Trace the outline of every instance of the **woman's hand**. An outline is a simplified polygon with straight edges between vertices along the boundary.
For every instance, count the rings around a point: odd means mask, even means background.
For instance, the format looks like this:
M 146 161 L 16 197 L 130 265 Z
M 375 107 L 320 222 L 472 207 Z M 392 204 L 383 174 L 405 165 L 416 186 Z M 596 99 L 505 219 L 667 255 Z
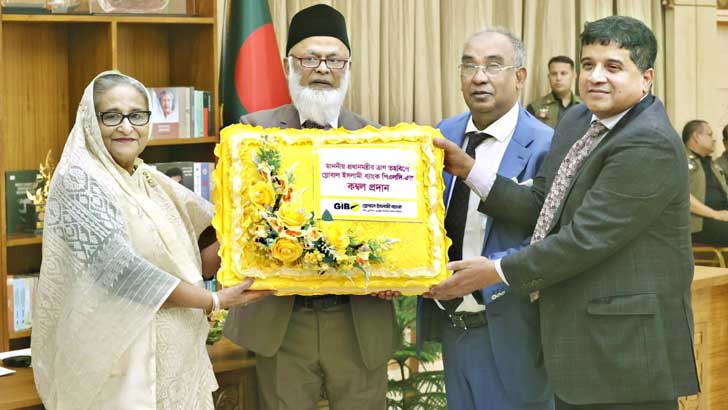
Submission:
M 253 278 L 248 277 L 241 283 L 237 285 L 223 289 L 217 292 L 220 299 L 221 308 L 225 309 L 242 305 L 243 306 L 259 301 L 268 296 L 273 295 L 276 291 L 268 290 L 248 290 L 253 282 Z

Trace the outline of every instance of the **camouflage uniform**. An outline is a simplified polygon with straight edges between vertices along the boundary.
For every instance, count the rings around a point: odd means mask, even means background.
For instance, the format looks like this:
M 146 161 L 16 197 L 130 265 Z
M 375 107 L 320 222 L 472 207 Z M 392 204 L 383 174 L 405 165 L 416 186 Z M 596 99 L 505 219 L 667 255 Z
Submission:
M 582 102 L 579 97 L 571 93 L 571 97 L 569 105 L 567 107 L 563 107 L 560 99 L 552 92 L 537 99 L 527 106 L 527 111 L 533 115 L 538 119 L 552 128 L 554 128 L 565 112 L 571 107 Z

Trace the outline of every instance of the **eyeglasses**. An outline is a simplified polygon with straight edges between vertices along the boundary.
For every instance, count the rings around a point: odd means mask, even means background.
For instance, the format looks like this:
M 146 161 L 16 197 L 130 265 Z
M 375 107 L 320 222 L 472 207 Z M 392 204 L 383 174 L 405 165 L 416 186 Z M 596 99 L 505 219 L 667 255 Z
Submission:
M 491 76 L 495 76 L 499 75 L 503 71 L 512 68 L 517 68 L 513 65 L 509 66 L 504 66 L 500 64 L 496 63 L 489 63 L 484 65 L 465 63 L 459 65 L 460 72 L 461 76 L 466 77 L 473 77 L 476 73 L 482 69 L 486 75 Z
M 118 126 L 127 118 L 130 124 L 136 126 L 141 126 L 145 125 L 150 121 L 151 111 L 134 111 L 128 114 L 124 114 L 117 112 L 100 112 L 97 114 L 103 124 L 107 126 Z
M 319 67 L 322 61 L 325 62 L 326 66 L 330 69 L 343 69 L 350 60 L 349 59 L 331 58 L 319 58 L 310 56 L 304 57 L 299 57 L 291 55 L 290 57 L 297 59 L 303 67 L 308 68 L 315 68 Z

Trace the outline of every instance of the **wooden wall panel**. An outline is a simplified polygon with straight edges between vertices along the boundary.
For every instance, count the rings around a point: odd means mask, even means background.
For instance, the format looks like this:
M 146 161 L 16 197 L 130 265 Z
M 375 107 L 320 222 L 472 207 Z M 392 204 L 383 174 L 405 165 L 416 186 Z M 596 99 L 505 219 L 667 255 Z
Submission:
M 165 24 L 157 24 L 143 25 L 118 23 L 117 28 L 117 35 L 118 39 L 117 46 L 118 70 L 139 80 L 147 87 L 162 87 L 172 85 L 170 81 L 170 68 L 171 64 L 170 53 L 170 35 Z
M 214 57 L 215 51 L 213 46 L 214 36 L 213 28 L 208 25 L 188 25 L 175 27 L 174 37 L 170 44 L 170 77 L 171 85 L 190 85 L 201 90 L 214 91 L 214 74 L 217 64 L 210 64 Z
M 112 69 L 112 54 L 111 27 L 110 23 L 89 24 L 85 23 L 69 25 L 69 100 L 69 122 L 72 126 L 75 122 L 77 107 L 81 99 L 86 86 L 100 72 Z
M 710 288 L 711 297 L 710 310 L 710 318 L 709 322 L 711 337 L 710 349 L 708 354 L 710 358 L 710 382 L 709 387 L 710 391 L 709 398 L 710 402 L 708 408 L 712 410 L 720 410 L 726 408 L 728 401 L 728 286 Z
M 4 170 L 36 169 L 50 148 L 57 155 L 61 152 L 70 127 L 68 115 L 69 110 L 67 28 L 66 24 L 48 24 L 3 22 L 3 37 L 2 80 L 4 84 L 3 116 L 5 120 L 0 129 L 4 143 L 1 158 Z M 29 46 L 28 39 L 33 39 L 33 45 Z
M 697 369 L 701 384 L 701 393 L 695 396 L 680 398 L 680 410 L 724 410 L 728 401 L 728 269 L 697 266 L 692 289 L 692 302 L 695 327 L 694 332 L 694 346 L 696 355 Z
M 6 250 L 5 246 L 6 236 L 4 221 L 5 221 L 5 211 L 4 164 L 0 155 L 0 350 L 8 350 L 8 337 L 9 329 L 3 325 L 6 321 L 7 314 L 6 309 L 7 292 L 5 270 Z M 2 130 L 5 119 L 4 100 L 0 100 L 0 147 L 7 147 L 7 142 L 5 134 Z M 2 56 L 3 46 L 3 31 L 2 12 L 0 9 L 0 56 Z M 0 96 L 5 95 L 4 88 L 4 78 L 0 74 Z M 2 62 L 0 62 L 0 67 L 2 66 Z

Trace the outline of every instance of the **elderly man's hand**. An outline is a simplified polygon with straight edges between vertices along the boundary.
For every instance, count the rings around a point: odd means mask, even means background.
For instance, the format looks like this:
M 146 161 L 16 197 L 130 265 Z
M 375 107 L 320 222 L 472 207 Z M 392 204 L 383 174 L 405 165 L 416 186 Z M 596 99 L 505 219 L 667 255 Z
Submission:
M 440 283 L 431 287 L 429 291 L 422 296 L 429 298 L 443 300 L 448 300 L 463 296 L 491 285 L 502 281 L 496 270 L 493 262 L 483 257 L 478 257 L 465 260 L 452 262 L 448 264 L 447 268 L 454 271 L 452 276 Z
M 435 138 L 433 142 L 435 146 L 444 150 L 445 152 L 444 163 L 445 167 L 445 171 L 464 180 L 467 178 L 474 164 L 475 160 L 466 153 L 461 148 L 451 141 L 441 138 Z

